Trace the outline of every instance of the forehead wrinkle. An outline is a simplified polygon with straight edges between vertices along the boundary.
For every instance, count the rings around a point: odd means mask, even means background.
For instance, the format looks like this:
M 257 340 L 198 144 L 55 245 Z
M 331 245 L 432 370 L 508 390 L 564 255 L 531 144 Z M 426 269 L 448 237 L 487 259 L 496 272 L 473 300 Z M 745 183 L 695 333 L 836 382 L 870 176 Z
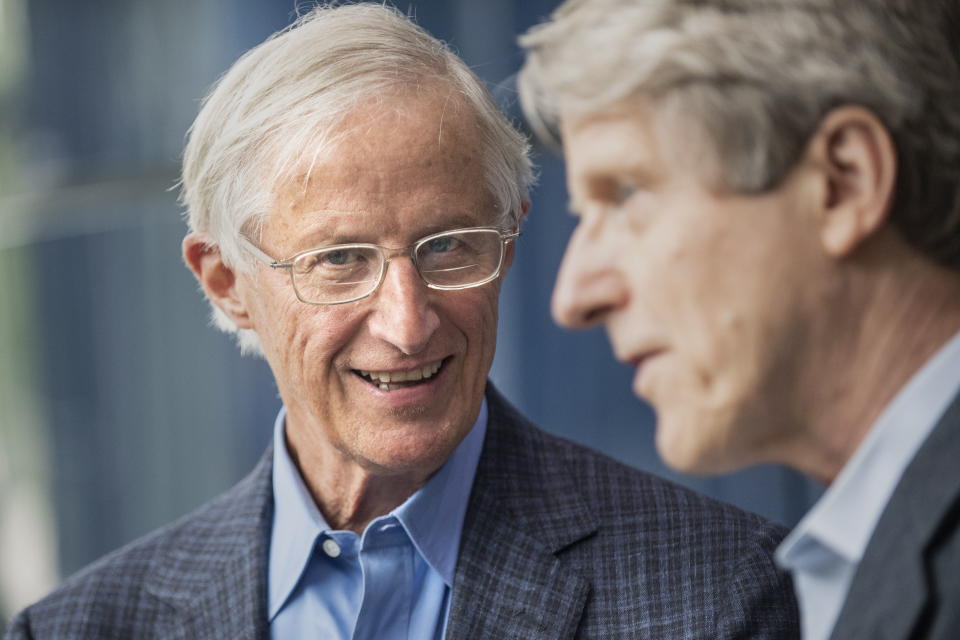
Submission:
M 328 145 L 321 154 L 305 155 L 307 162 L 275 188 L 276 210 L 285 219 L 288 242 L 295 242 L 299 251 L 342 242 L 371 242 L 384 245 L 410 242 L 431 233 L 459 227 L 491 224 L 497 213 L 480 157 L 480 130 L 470 110 L 461 109 L 455 95 L 441 94 L 407 96 L 382 104 L 366 105 L 344 120 L 335 145 Z
M 380 222 L 376 225 L 371 224 L 366 220 L 375 219 L 376 212 L 358 209 L 353 211 L 335 210 L 319 210 L 305 214 L 302 220 L 304 226 L 300 231 L 297 243 L 301 248 L 311 248 L 315 246 L 348 242 L 355 242 L 369 234 L 374 227 L 378 231 L 390 230 L 395 224 Z

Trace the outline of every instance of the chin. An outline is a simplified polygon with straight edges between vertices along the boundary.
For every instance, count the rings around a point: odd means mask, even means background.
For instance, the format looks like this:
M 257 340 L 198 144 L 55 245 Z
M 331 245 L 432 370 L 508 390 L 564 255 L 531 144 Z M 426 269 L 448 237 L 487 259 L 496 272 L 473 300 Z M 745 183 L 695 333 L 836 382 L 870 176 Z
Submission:
M 393 438 L 383 437 L 376 448 L 363 456 L 371 465 L 388 474 L 393 474 L 411 472 L 427 472 L 431 473 L 441 466 L 449 457 L 460 441 L 452 442 L 445 439 L 413 437 Z
M 722 432 L 718 425 L 688 419 L 680 420 L 662 419 L 658 417 L 656 429 L 656 448 L 663 461 L 674 470 L 689 474 L 706 475 L 725 473 L 735 469 L 736 465 L 725 452 L 725 447 L 720 444 L 716 435 Z

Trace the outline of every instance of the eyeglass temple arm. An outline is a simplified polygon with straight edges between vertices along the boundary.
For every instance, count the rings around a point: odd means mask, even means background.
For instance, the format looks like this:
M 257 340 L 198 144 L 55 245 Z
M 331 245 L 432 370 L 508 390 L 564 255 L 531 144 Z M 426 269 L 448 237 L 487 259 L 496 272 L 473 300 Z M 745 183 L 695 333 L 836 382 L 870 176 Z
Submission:
M 255 257 L 272 268 L 279 268 L 288 269 L 292 268 L 292 263 L 288 262 L 279 262 L 259 248 L 249 239 L 245 235 L 241 235 L 240 238 L 246 249 L 252 253 Z

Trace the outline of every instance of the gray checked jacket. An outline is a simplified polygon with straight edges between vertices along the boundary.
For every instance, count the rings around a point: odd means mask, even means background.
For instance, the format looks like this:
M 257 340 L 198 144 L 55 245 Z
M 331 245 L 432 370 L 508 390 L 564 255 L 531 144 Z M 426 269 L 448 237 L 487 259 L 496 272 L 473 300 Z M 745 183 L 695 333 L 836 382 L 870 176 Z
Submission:
M 544 433 L 521 416 L 492 386 L 488 386 L 489 426 L 466 517 L 452 595 L 447 637 L 455 639 L 651 639 L 674 640 L 793 639 L 799 637 L 796 605 L 788 577 L 777 570 L 770 555 L 785 532 L 766 521 L 621 464 L 578 445 Z M 63 583 L 54 593 L 20 613 L 8 629 L 5 639 L 263 639 L 268 638 L 266 575 L 272 509 L 271 456 L 269 449 L 252 473 L 230 491 L 174 523 L 103 558 Z

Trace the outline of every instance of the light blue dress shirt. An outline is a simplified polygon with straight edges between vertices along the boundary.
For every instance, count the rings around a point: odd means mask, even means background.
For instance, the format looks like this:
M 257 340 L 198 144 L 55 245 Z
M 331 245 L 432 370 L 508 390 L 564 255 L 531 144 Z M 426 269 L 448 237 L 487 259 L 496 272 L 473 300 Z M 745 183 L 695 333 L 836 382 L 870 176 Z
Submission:
M 960 386 L 960 332 L 929 360 L 905 385 L 886 408 L 829 489 L 778 548 L 776 555 L 778 564 L 792 573 L 801 615 L 801 631 L 804 640 L 827 640 L 835 624 L 854 576 L 878 521 L 907 466 L 933 429 Z
M 268 569 L 268 612 L 272 639 L 281 640 L 309 639 L 314 640 L 420 640 L 441 639 L 444 635 L 463 522 L 486 431 L 487 407 L 485 399 L 475 425 L 446 462 L 420 489 L 393 511 L 372 521 L 360 536 L 351 531 L 331 530 L 313 500 L 287 450 L 284 437 L 285 409 L 281 410 L 275 422 L 273 462 L 274 511 Z

